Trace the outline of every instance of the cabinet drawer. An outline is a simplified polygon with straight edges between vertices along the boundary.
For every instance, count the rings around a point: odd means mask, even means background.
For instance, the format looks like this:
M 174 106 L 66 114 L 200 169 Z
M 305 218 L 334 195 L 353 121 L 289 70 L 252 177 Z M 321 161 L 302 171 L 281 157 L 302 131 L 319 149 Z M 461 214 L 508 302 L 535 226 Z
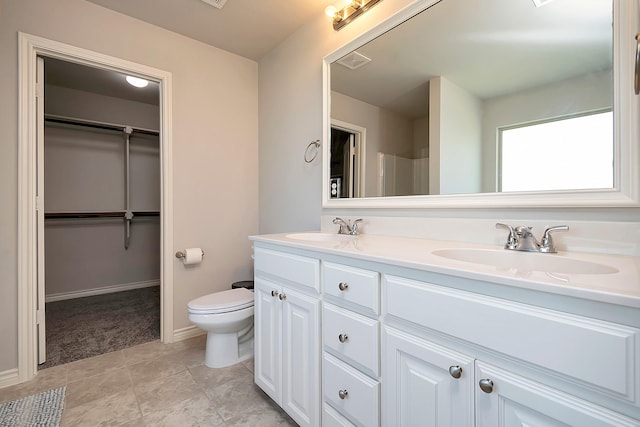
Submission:
M 323 342 L 326 347 L 360 365 L 372 376 L 379 377 L 379 322 L 334 306 L 326 304 L 323 309 Z
M 465 340 L 550 370 L 584 384 L 599 392 L 634 402 L 638 400 L 637 391 L 640 338 L 640 330 L 625 326 L 529 305 L 392 276 L 385 276 L 384 284 L 387 300 L 386 309 L 388 314 Z
M 341 415 L 329 405 L 325 403 L 323 404 L 322 427 L 355 427 L 353 424 Z
M 312 288 L 319 292 L 319 260 L 300 256 L 292 254 L 260 248 L 255 248 L 254 253 L 254 267 L 256 274 L 262 273 L 302 286 Z
M 375 314 L 379 314 L 379 299 L 379 273 L 371 271 L 332 263 L 324 263 L 322 268 L 323 278 L 323 292 L 338 299 L 338 301 L 344 301 L 364 307 Z
M 323 362 L 323 390 L 324 400 L 346 417 L 356 424 L 366 426 L 379 426 L 379 383 L 368 377 L 332 356 L 324 353 Z M 339 396 L 341 391 L 346 394 L 343 399 Z

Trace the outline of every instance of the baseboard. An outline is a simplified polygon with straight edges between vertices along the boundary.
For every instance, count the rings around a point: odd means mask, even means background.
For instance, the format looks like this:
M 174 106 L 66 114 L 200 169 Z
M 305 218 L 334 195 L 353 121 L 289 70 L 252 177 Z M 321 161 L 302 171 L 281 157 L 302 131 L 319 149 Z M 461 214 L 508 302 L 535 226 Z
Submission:
M 17 368 L 7 370 L 0 373 L 0 389 L 20 383 L 19 377 L 19 373 Z
M 112 293 L 137 289 L 155 286 L 160 286 L 160 280 L 151 280 L 147 281 L 129 283 L 109 286 L 78 291 L 77 291 L 46 295 L 45 298 L 45 303 L 85 297 Z
M 173 342 L 181 341 L 199 336 L 206 334 L 207 333 L 194 325 L 192 325 L 187 327 L 175 330 L 174 329 L 173 336 Z

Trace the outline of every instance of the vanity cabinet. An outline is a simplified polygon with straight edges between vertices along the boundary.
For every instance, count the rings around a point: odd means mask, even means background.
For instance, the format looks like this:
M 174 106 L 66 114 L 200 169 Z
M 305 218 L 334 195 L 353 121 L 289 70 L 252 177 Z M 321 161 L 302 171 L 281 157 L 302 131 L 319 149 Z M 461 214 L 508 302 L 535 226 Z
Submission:
M 619 427 L 640 426 L 640 421 L 627 418 L 608 410 L 552 388 L 483 362 L 477 361 L 475 367 L 476 380 L 478 387 L 476 394 L 476 427 L 513 426 L 544 426 Z
M 323 287 L 323 299 L 324 303 L 322 312 L 323 362 L 322 385 L 325 412 L 329 411 L 327 420 L 323 419 L 323 425 L 337 425 L 380 426 L 380 322 L 378 317 L 380 310 L 380 281 L 378 272 L 324 261 L 321 266 Z
M 318 260 L 256 248 L 254 255 L 255 261 L 255 333 L 255 382 L 301 426 L 320 426 L 320 301 L 317 292 L 319 285 Z
M 404 426 L 481 427 L 534 425 L 555 426 L 640 426 L 640 309 L 632 304 L 625 306 L 539 290 L 507 285 L 409 267 L 405 263 L 341 254 L 321 248 L 299 250 L 295 247 L 273 244 L 262 247 L 259 241 L 255 250 L 256 382 L 301 425 L 388 427 Z
M 581 394 L 597 398 L 593 393 L 637 404 L 640 329 L 450 288 L 430 283 L 393 276 L 383 276 L 387 317 L 384 333 L 382 384 L 387 405 L 384 409 L 385 426 L 474 426 L 482 427 L 531 425 L 620 426 L 640 426 L 640 421 L 628 418 L 576 396 Z M 566 380 L 565 392 L 548 384 L 560 378 Z M 438 340 L 464 350 L 464 354 L 434 342 Z M 414 333 L 396 330 L 403 325 Z M 498 364 L 508 364 L 508 370 Z
M 468 356 L 389 327 L 384 327 L 384 358 L 385 362 L 383 374 L 384 390 L 384 426 L 431 426 L 472 427 L 474 423 L 473 401 L 474 397 L 474 359 Z

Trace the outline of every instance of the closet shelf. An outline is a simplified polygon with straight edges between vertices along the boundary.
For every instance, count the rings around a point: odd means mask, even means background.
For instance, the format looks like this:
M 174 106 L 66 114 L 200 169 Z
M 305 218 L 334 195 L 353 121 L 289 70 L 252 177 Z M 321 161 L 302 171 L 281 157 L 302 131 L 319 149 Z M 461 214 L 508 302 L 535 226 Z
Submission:
M 55 115 L 45 114 L 45 121 L 55 123 L 83 126 L 101 129 L 112 130 L 123 132 L 127 127 L 131 128 L 134 132 L 152 135 L 159 135 L 159 131 L 157 130 L 142 128 L 128 126 L 126 125 L 111 123 L 68 117 Z

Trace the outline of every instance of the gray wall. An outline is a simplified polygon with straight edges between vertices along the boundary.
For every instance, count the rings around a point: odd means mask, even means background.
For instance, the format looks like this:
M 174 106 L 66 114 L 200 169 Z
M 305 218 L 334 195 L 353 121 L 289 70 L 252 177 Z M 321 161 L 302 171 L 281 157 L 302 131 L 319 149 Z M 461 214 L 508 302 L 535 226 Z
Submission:
M 9 0 L 2 2 L 0 17 L 0 92 L 0 127 L 3 137 L 0 143 L 0 309 L 2 313 L 0 327 L 0 373 L 17 367 L 17 293 L 18 131 L 18 31 L 32 34 L 171 72 L 173 88 L 172 111 L 172 150 L 170 154 L 173 164 L 173 218 L 174 250 L 200 245 L 207 254 L 204 262 L 195 268 L 186 269 L 177 260 L 174 267 L 174 329 L 189 327 L 186 306 L 189 300 L 207 293 L 228 288 L 231 282 L 252 277 L 251 245 L 247 237 L 258 230 L 258 67 L 257 63 L 117 13 L 83 0 Z

